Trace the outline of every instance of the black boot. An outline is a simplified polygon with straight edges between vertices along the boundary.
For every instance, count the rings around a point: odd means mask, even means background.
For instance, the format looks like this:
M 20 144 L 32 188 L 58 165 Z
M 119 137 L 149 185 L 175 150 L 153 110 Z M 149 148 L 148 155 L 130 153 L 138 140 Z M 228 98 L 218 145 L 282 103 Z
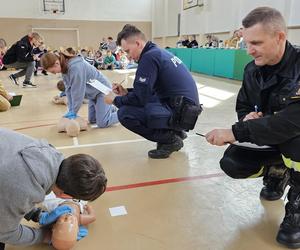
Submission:
M 175 135 L 174 138 L 174 142 L 169 144 L 167 144 L 157 143 L 157 148 L 148 152 L 148 156 L 151 158 L 156 159 L 164 159 L 169 157 L 172 152 L 179 151 L 183 146 L 183 142 L 181 138 L 179 136 Z
M 183 140 L 187 138 L 187 133 L 183 130 L 181 131 L 177 131 L 175 132 L 176 134 L 177 135 Z
M 290 176 L 290 169 L 288 168 L 282 163 L 283 164 L 274 165 L 266 167 L 266 169 L 263 180 L 264 187 L 262 189 L 260 193 L 260 197 L 263 199 L 271 201 L 277 200 L 281 198 L 284 193 L 285 189 L 289 182 Z
M 288 196 L 288 200 L 289 200 L 285 207 L 285 216 L 282 223 L 281 224 L 276 238 L 278 242 L 284 245 L 289 248 L 300 248 L 300 186 L 292 186 L 289 191 Z

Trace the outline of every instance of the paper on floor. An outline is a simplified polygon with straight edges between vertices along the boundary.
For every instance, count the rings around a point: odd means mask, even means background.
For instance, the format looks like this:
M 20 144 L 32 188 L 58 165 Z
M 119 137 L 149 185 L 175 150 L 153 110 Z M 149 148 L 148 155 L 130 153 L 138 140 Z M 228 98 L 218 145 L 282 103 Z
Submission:
M 110 213 L 112 217 L 116 216 L 120 216 L 128 214 L 127 213 L 125 206 L 117 206 L 119 207 L 115 207 L 109 208 Z

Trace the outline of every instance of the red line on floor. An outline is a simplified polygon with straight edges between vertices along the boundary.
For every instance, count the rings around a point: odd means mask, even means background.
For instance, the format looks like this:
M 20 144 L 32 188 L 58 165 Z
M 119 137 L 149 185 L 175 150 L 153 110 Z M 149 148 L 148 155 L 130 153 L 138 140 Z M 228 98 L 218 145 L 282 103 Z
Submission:
M 131 184 L 116 186 L 107 187 L 106 192 L 108 192 L 122 190 L 137 188 L 149 186 L 161 185 L 164 184 L 180 182 L 185 182 L 197 180 L 202 179 L 207 179 L 216 177 L 220 177 L 225 176 L 225 173 L 217 173 L 215 174 L 210 174 L 197 176 L 183 177 L 177 178 L 165 179 L 154 181 L 144 182 Z
M 24 121 L 18 121 L 8 122 L 0 123 L 0 126 L 4 125 L 13 124 L 20 123 L 18 124 L 23 123 L 27 123 L 40 122 L 51 121 L 55 121 L 55 119 L 43 119 L 41 120 L 32 120 L 28 121 L 30 120 Z
M 0 126 L 4 125 L 13 124 L 20 123 L 18 124 L 23 123 L 30 123 L 37 122 L 52 121 L 57 121 L 58 123 L 59 118 L 57 119 L 47 119 L 35 120 L 19 121 L 15 122 L 17 121 L 9 122 L 3 122 L 5 123 L 0 122 Z M 86 119 L 88 118 L 84 117 L 82 118 Z
M 50 123 L 52 124 L 48 124 L 38 125 L 25 127 L 13 129 L 13 130 L 17 131 L 22 130 L 33 128 L 43 127 L 48 126 L 56 125 L 58 123 Z

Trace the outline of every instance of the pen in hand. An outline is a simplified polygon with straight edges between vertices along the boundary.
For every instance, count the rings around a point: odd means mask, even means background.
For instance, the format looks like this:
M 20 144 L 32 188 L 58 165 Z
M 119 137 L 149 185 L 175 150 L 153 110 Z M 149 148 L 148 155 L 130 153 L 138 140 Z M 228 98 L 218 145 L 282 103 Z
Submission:
M 118 83 L 114 83 L 112 87 L 113 87 L 112 89 L 115 94 L 120 95 L 126 95 L 127 93 L 127 89 L 122 86 L 122 82 L 123 84 L 125 80 L 124 78 L 122 81 Z
M 254 110 L 257 114 L 258 110 L 258 106 L 256 104 L 254 107 Z
M 207 137 L 203 134 L 199 133 L 196 132 L 195 134 L 205 138 Z M 235 143 L 228 142 L 224 142 L 227 144 L 233 144 Z
M 205 135 L 200 133 L 196 133 L 196 135 L 198 135 L 202 137 L 205 137 Z
M 124 83 L 125 79 L 123 79 L 119 84 L 119 85 L 123 85 L 121 84 Z

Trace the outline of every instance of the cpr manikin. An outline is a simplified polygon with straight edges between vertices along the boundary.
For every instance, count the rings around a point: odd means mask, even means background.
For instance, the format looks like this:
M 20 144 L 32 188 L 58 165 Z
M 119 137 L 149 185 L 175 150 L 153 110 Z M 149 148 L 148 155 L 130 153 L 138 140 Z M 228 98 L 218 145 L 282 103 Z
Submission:
M 52 230 L 52 235 L 51 242 L 54 248 L 58 250 L 68 250 L 73 248 L 78 238 L 79 228 L 81 225 L 85 226 L 95 221 L 95 214 L 93 208 L 85 202 L 76 200 L 68 199 L 52 198 L 48 200 L 46 198 L 43 204 L 48 210 L 54 209 L 59 203 L 59 206 L 68 206 L 72 208 L 72 212 L 64 214 L 58 218 L 58 219 L 54 224 Z
M 79 116 L 74 119 L 70 119 L 63 117 L 62 117 L 57 125 L 58 132 L 65 132 L 71 137 L 76 137 L 79 135 L 80 131 L 87 130 L 87 121 L 85 121 L 81 116 L 80 118 Z

